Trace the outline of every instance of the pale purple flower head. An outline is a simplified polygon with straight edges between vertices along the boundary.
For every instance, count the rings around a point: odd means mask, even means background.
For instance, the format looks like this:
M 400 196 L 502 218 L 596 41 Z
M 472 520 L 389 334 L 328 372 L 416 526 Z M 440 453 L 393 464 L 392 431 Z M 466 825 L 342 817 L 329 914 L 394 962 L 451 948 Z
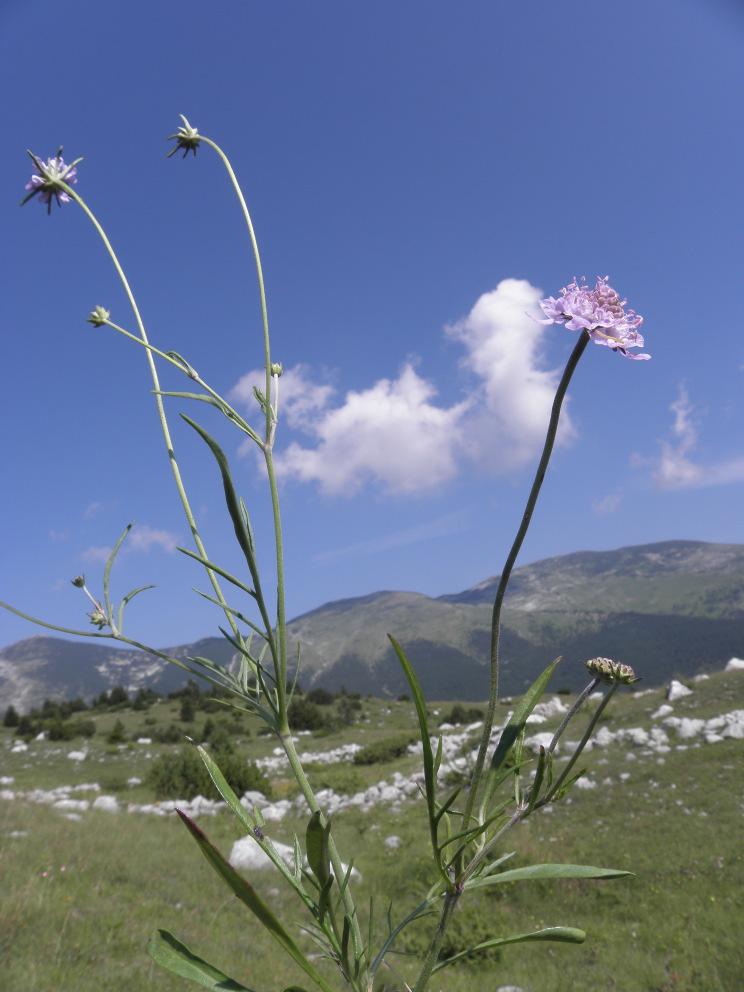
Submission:
M 25 203 L 36 195 L 42 203 L 47 204 L 48 212 L 51 213 L 52 202 L 56 201 L 58 205 L 70 202 L 71 198 L 60 185 L 63 181 L 67 185 L 77 184 L 77 171 L 76 166 L 80 158 L 70 165 L 66 164 L 62 156 L 61 147 L 56 156 L 48 158 L 45 162 L 29 152 L 36 169 L 25 188 L 29 193 L 22 202 Z
M 558 297 L 549 297 L 539 302 L 546 318 L 542 323 L 562 323 L 570 330 L 586 330 L 595 343 L 606 346 L 628 358 L 639 360 L 650 359 L 650 354 L 631 354 L 628 349 L 644 347 L 644 340 L 638 330 L 644 318 L 626 307 L 626 302 L 609 284 L 608 277 L 597 277 L 595 288 L 589 288 L 584 277 L 578 283 L 575 277 L 570 284 L 562 288 Z

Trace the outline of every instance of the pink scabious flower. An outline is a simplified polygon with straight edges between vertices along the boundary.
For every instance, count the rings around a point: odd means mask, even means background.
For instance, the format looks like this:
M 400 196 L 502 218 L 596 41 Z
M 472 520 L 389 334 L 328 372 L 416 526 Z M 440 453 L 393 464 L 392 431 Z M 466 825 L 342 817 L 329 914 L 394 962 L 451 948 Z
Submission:
M 589 288 L 584 277 L 579 281 L 575 279 L 562 289 L 558 297 L 549 297 L 540 301 L 540 306 L 547 318 L 540 323 L 562 323 L 570 330 L 586 330 L 595 343 L 606 346 L 628 358 L 647 361 L 651 356 L 645 353 L 631 354 L 628 349 L 644 347 L 644 339 L 637 329 L 643 323 L 643 317 L 626 308 L 626 302 L 608 283 L 609 276 L 597 277 L 595 288 Z
M 25 203 L 36 195 L 42 203 L 46 205 L 50 214 L 53 200 L 60 206 L 71 201 L 71 197 L 61 188 L 61 183 L 72 185 L 77 183 L 77 172 L 76 165 L 81 159 L 77 160 L 70 165 L 66 164 L 62 156 L 61 147 L 56 156 L 48 158 L 45 162 L 29 152 L 36 169 L 25 188 L 29 193 L 22 202 Z

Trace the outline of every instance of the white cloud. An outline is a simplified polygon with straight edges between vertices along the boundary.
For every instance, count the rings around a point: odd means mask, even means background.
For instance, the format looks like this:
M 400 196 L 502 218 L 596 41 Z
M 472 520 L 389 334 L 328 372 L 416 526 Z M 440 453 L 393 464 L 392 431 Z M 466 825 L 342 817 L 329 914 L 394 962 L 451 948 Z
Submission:
M 147 553 L 153 548 L 159 548 L 168 553 L 174 553 L 178 544 L 177 536 L 165 530 L 153 528 L 146 524 L 134 526 L 128 536 L 121 550 L 121 554 L 140 552 Z M 111 546 L 92 546 L 80 552 L 83 560 L 94 563 L 105 563 L 112 550 Z
M 659 458 L 655 461 L 654 480 L 659 488 L 668 489 L 704 488 L 744 481 L 744 457 L 735 457 L 707 464 L 696 461 L 693 456 L 698 445 L 699 431 L 686 385 L 683 383 L 679 385 L 677 399 L 669 406 L 674 415 L 670 440 L 662 440 Z
M 153 528 L 146 524 L 134 526 L 127 539 L 126 544 L 131 552 L 138 551 L 149 552 L 154 546 L 168 553 L 172 553 L 176 550 L 179 540 L 177 536 L 165 530 Z
M 409 360 L 395 379 L 382 378 L 366 389 L 348 392 L 340 404 L 332 405 L 333 387 L 312 381 L 307 367 L 300 365 L 285 371 L 280 381 L 280 421 L 283 414 L 289 426 L 314 438 L 311 444 L 292 443 L 276 456 L 278 470 L 287 478 L 316 483 L 325 494 L 352 494 L 368 483 L 378 484 L 388 491 L 407 493 L 436 488 L 451 479 L 470 461 L 481 470 L 498 473 L 512 471 L 532 460 L 542 445 L 559 374 L 542 366 L 546 328 L 527 313 L 536 314 L 541 291 L 525 280 L 505 279 L 492 291 L 481 296 L 467 316 L 444 330 L 447 336 L 465 350 L 460 362 L 470 380 L 460 401 L 446 407 L 436 403 L 436 385 L 419 374 Z M 243 376 L 229 395 L 237 402 L 254 404 L 252 386 L 263 387 L 263 373 L 255 370 Z M 563 413 L 558 442 L 566 443 L 575 433 L 567 413 Z
M 295 442 L 278 455 L 277 464 L 283 475 L 318 484 L 326 494 L 352 494 L 369 481 L 379 482 L 388 491 L 411 492 L 439 486 L 456 474 L 456 453 L 461 441 L 460 422 L 467 402 L 444 408 L 431 403 L 437 391 L 432 384 L 419 376 L 410 364 L 406 364 L 396 380 L 381 379 L 369 389 L 347 393 L 343 405 L 324 411 L 310 423 L 317 442 L 313 448 L 304 448 Z
M 622 494 L 618 492 L 611 492 L 602 498 L 597 500 L 593 501 L 592 506 L 594 513 L 600 516 L 610 515 L 618 510 L 622 502 Z
M 543 442 L 559 377 L 558 372 L 541 368 L 544 337 L 547 329 L 528 314 L 536 315 L 541 291 L 525 280 L 505 279 L 492 291 L 481 295 L 467 317 L 446 329 L 448 334 L 467 349 L 461 364 L 481 380 L 475 414 L 468 417 L 468 443 L 471 455 L 495 472 L 509 471 L 532 459 Z M 564 406 L 559 429 L 558 442 L 565 443 L 576 434 Z
M 98 501 L 91 501 L 85 508 L 83 512 L 84 519 L 91 519 L 99 513 L 103 507 L 102 503 Z

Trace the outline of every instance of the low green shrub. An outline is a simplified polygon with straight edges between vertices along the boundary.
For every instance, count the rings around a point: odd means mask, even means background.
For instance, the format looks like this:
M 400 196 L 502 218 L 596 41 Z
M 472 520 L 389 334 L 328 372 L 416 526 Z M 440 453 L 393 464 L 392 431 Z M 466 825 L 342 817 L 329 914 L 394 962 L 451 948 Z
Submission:
M 384 739 L 366 746 L 356 753 L 353 760 L 355 765 L 366 765 L 382 763 L 391 761 L 405 754 L 410 744 L 414 743 L 415 737 L 408 735 L 400 735 L 396 737 Z
M 217 800 L 219 795 L 206 769 L 195 748 L 189 746 L 161 756 L 153 764 L 147 776 L 147 783 L 154 791 L 157 799 L 192 799 L 198 795 Z M 229 784 L 239 796 L 249 790 L 257 790 L 268 796 L 270 792 L 270 783 L 263 773 L 233 749 L 228 749 L 211 752 Z

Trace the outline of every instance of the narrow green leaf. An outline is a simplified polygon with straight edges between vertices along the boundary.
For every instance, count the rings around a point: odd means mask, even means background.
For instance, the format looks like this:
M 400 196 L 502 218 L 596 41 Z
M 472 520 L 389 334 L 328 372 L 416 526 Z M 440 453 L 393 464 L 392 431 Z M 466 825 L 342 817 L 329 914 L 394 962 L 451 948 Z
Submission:
M 496 788 L 496 776 L 527 724 L 527 718 L 537 705 L 548 684 L 557 664 L 562 659 L 556 658 L 534 681 L 517 705 L 502 733 L 493 755 L 488 773 L 483 801 L 483 807 L 487 806 Z
M 142 592 L 155 588 L 154 584 L 148 584 L 134 589 L 127 593 L 122 599 L 118 608 L 118 624 L 119 632 L 122 633 L 124 611 L 129 602 Z
M 541 745 L 539 751 L 538 765 L 535 774 L 530 790 L 528 807 L 526 812 L 528 816 L 533 810 L 541 789 L 547 761 L 546 756 L 546 749 Z
M 126 527 L 114 546 L 105 563 L 103 577 L 103 591 L 106 616 L 111 619 L 112 613 L 110 594 L 110 575 L 114 562 L 123 543 L 132 528 L 131 522 Z
M 432 974 L 475 952 L 499 946 L 516 943 L 535 941 L 551 941 L 571 943 L 583 943 L 587 934 L 581 929 L 569 927 L 551 927 L 529 933 L 491 939 L 474 946 L 438 963 L 434 968 Z
M 151 938 L 147 947 L 148 953 L 155 962 L 174 974 L 192 981 L 206 988 L 228 992 L 251 992 L 249 988 L 232 979 L 193 953 L 169 931 L 160 928 Z
M 234 487 L 227 458 L 218 443 L 198 424 L 182 413 L 182 419 L 197 432 L 210 449 L 218 465 L 222 478 L 224 494 L 228 512 L 232 521 L 236 538 L 246 559 L 255 587 L 258 588 L 258 577 L 257 566 L 251 537 L 241 511 L 241 504 Z
M 443 741 L 441 733 L 438 738 L 436 752 L 434 758 L 434 771 L 435 779 L 438 774 L 441 765 L 443 749 Z
M 243 902 L 286 952 L 324 992 L 333 992 L 323 977 L 306 957 L 269 907 L 262 900 L 247 880 L 242 877 L 222 856 L 195 822 L 180 810 L 176 810 L 207 860 L 241 902 Z
M 330 876 L 330 859 L 328 842 L 330 831 L 330 824 L 323 826 L 320 812 L 316 811 L 311 815 L 306 831 L 306 845 L 308 865 L 323 888 L 327 883 Z
M 255 599 L 256 597 L 256 591 L 248 586 L 233 575 L 211 561 L 183 547 L 178 546 L 177 550 L 182 553 L 204 565 L 207 569 L 216 573 Z
M 472 879 L 465 883 L 465 889 L 472 890 L 503 883 L 529 880 L 552 879 L 572 879 L 576 878 L 591 879 L 607 879 L 633 875 L 632 872 L 617 869 L 568 864 L 552 864 L 548 863 L 528 866 L 486 876 L 482 876 Z
M 419 729 L 423 751 L 423 759 L 425 783 L 425 794 L 427 803 L 432 844 L 436 857 L 437 841 L 437 821 L 435 808 L 436 788 L 436 780 L 434 760 L 429 732 L 425 698 L 416 674 L 402 647 L 392 635 L 387 634 L 402 667 L 412 693 L 419 724 Z

